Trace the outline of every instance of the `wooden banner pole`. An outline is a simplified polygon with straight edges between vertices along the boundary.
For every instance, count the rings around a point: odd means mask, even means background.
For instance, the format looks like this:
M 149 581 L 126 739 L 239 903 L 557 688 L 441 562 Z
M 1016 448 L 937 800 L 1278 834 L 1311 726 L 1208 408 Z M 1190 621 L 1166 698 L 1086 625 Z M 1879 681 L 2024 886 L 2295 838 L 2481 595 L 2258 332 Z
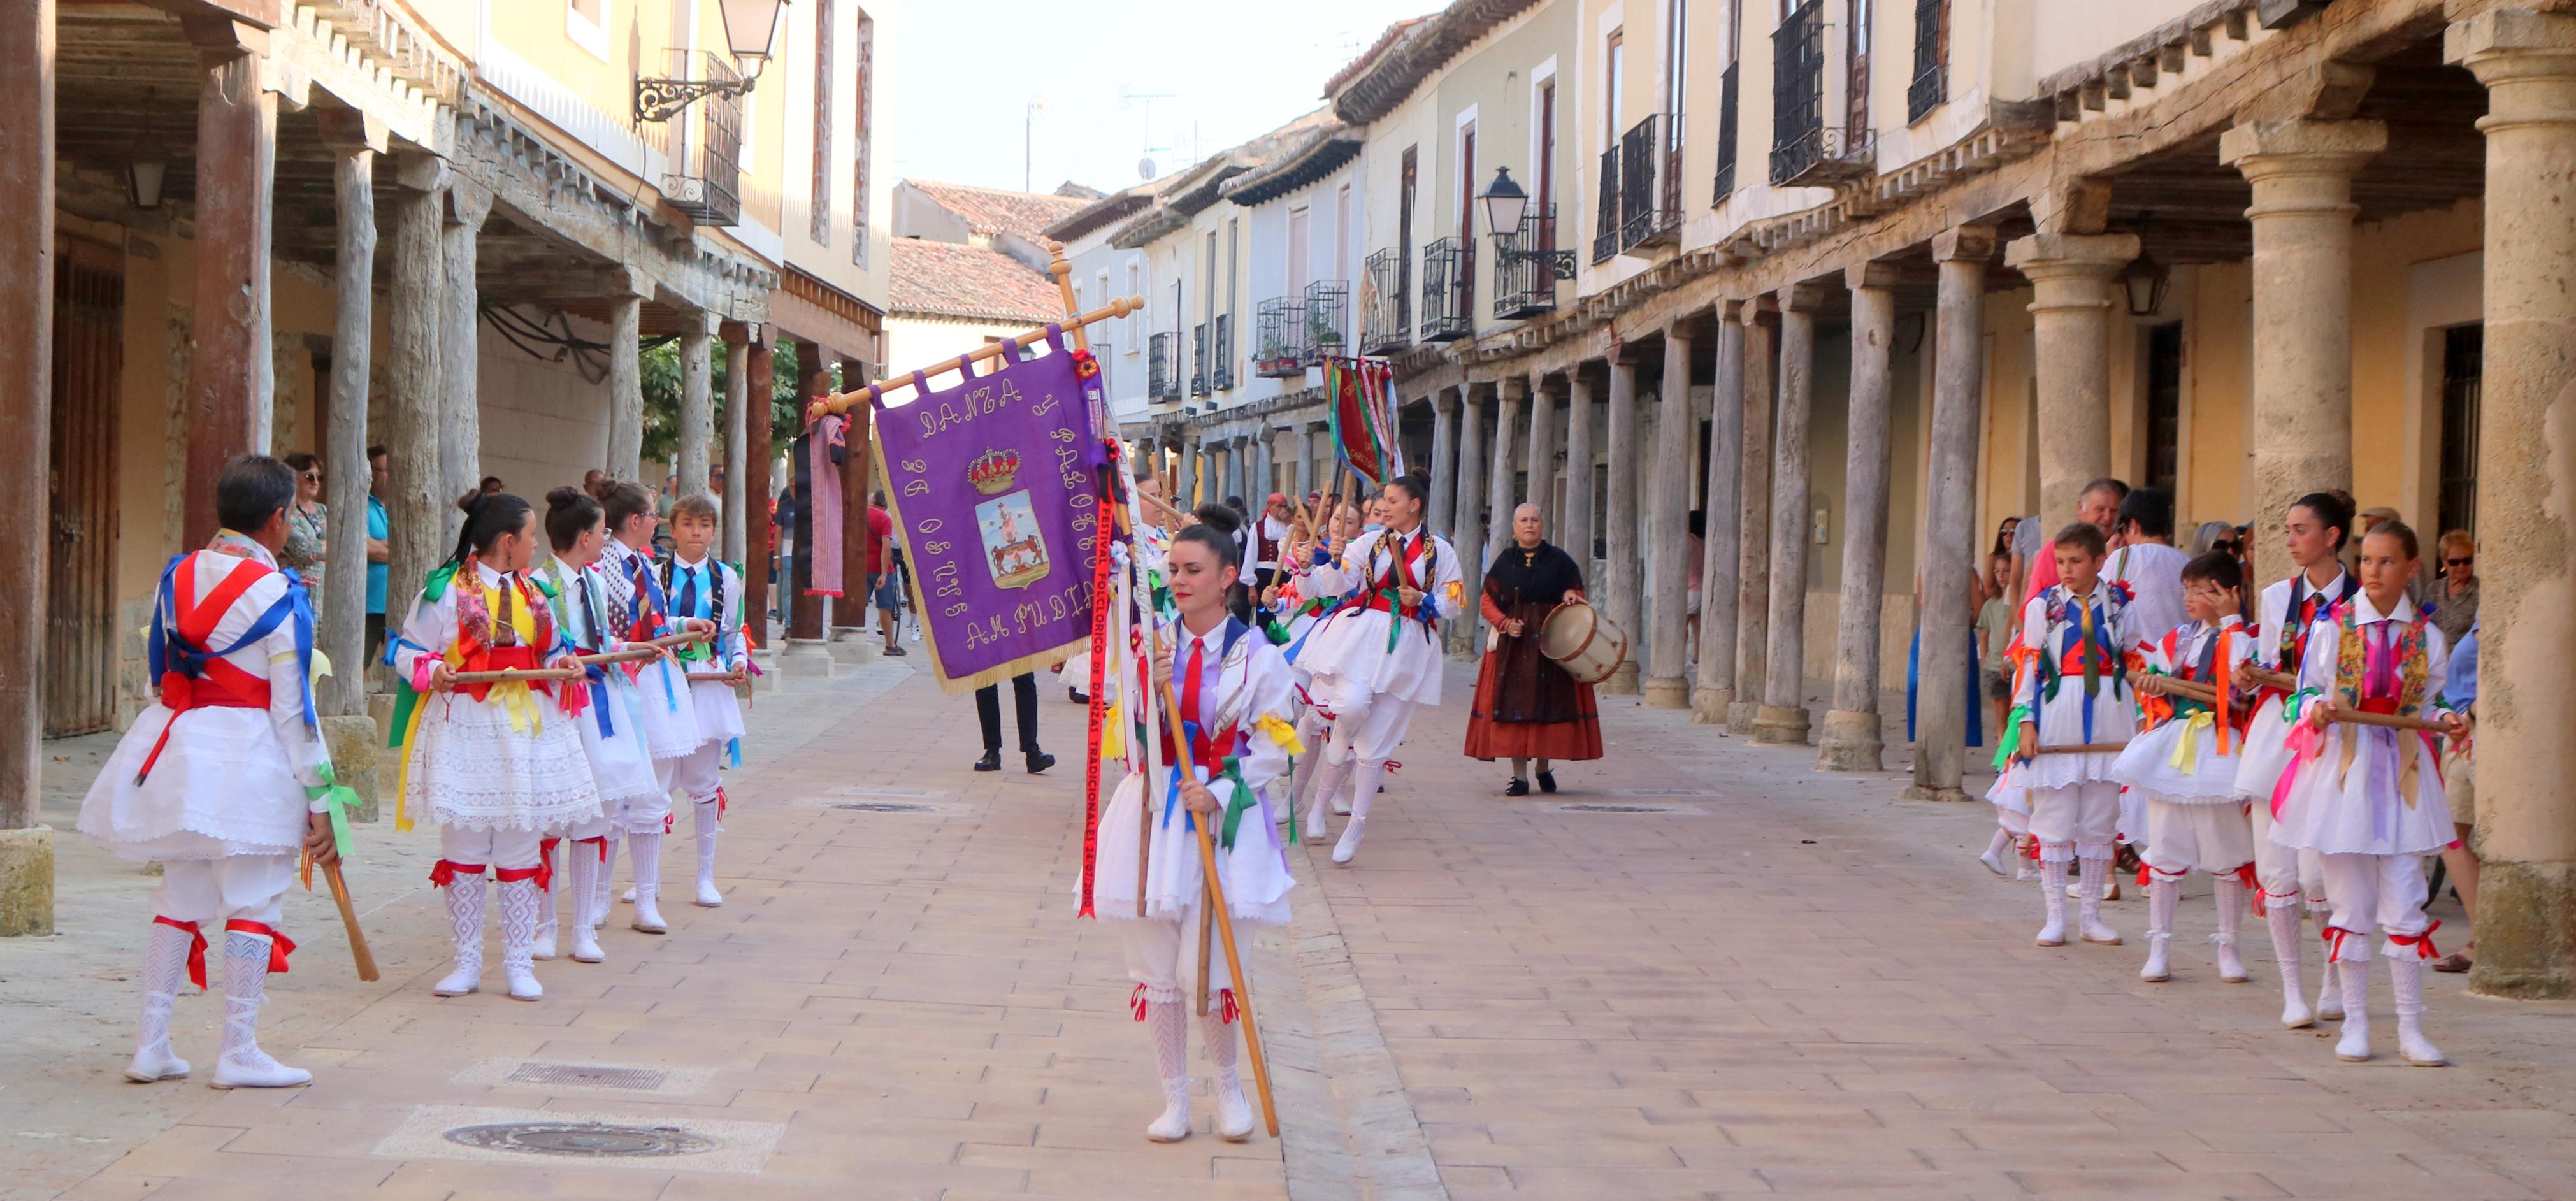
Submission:
M 1039 328 L 918 370 L 891 374 L 866 387 L 816 398 L 807 409 L 808 422 L 829 414 L 846 414 L 848 410 L 865 402 L 872 388 L 879 395 L 893 393 L 912 386 L 912 376 L 916 374 L 926 378 L 962 369 L 966 365 L 997 358 L 1013 350 L 1046 340 L 1047 332 Z M 1083 332 L 1087 325 L 1141 311 L 1144 306 L 1141 297 L 1123 297 L 1099 308 L 1078 314 L 1069 314 L 1063 326 L 1075 335 L 1078 344 L 1087 344 Z

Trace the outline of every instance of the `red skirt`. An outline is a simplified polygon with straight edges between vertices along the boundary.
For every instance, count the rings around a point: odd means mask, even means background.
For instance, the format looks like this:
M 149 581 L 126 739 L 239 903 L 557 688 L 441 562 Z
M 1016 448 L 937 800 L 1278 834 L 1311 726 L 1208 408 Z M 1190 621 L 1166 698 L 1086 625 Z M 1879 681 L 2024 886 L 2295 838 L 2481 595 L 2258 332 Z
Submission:
M 1572 720 L 1552 722 L 1500 722 L 1493 719 L 1498 664 L 1503 656 L 1490 652 L 1483 656 L 1472 702 L 1464 750 L 1469 757 L 1488 762 L 1508 758 L 1543 758 L 1559 762 L 1598 760 L 1603 755 L 1594 689 L 1591 685 L 1570 681 L 1578 716 Z M 1540 667 L 1542 671 L 1562 671 L 1552 663 Z

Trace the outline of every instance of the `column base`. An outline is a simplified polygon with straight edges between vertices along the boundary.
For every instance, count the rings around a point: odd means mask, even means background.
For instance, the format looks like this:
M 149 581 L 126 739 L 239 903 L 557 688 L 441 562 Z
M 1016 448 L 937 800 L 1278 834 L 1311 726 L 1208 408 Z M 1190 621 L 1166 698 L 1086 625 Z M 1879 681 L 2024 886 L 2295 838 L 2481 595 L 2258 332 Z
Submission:
M 0 936 L 51 935 L 54 931 L 54 886 L 55 866 L 50 827 L 40 826 L 22 829 L 0 830 Z
M 379 819 L 378 794 L 377 751 L 385 742 L 379 737 L 376 719 L 365 715 L 320 717 L 319 726 L 338 782 L 357 793 L 358 803 L 347 815 L 351 821 L 372 822 Z
M 1822 732 L 1819 766 L 1828 771 L 1883 771 L 1881 723 L 1880 715 L 1874 711 L 1828 710 Z
M 2477 897 L 2479 915 L 2476 931 L 2478 950 L 2468 981 L 2472 993 L 2521 1000 L 2576 998 L 2576 863 L 2487 860 L 2481 869 Z
M 1733 688 L 1699 688 L 1692 693 L 1692 720 L 1694 724 L 1724 726 L 1733 695 Z
M 1919 784 L 1908 785 L 1900 794 L 1900 799 L 1911 801 L 1944 802 L 1966 802 L 1974 799 L 1961 789 L 1953 787 L 1936 787 Z
M 874 662 L 881 658 L 882 641 L 859 627 L 834 627 L 828 648 L 831 656 L 836 663 L 849 666 L 859 666 Z
M 390 692 L 370 692 L 367 696 L 368 714 L 375 727 L 377 740 L 375 745 L 382 747 L 390 744 L 392 718 L 397 698 Z
M 1727 706 L 1726 724 L 1729 735 L 1749 738 L 1755 735 L 1758 716 L 1762 707 L 1757 701 L 1736 700 L 1730 699 Z
M 1632 662 L 1626 662 L 1615 668 L 1612 674 L 1597 690 L 1602 693 L 1617 695 L 1636 695 L 1640 693 L 1639 668 Z
M 1646 678 L 1643 685 L 1643 706 L 1650 709 L 1680 710 L 1689 707 L 1691 694 L 1689 683 L 1682 676 Z
M 1810 728 L 1810 716 L 1804 708 L 1759 705 L 1755 722 L 1755 737 L 1757 742 L 1768 745 L 1807 745 Z
M 789 638 L 779 655 L 777 672 L 780 676 L 817 678 L 833 676 L 835 663 L 826 642 L 820 639 Z
M 781 679 L 775 650 L 767 645 L 753 649 L 750 656 L 755 672 L 751 680 L 751 690 L 755 692 L 774 691 L 781 687 Z

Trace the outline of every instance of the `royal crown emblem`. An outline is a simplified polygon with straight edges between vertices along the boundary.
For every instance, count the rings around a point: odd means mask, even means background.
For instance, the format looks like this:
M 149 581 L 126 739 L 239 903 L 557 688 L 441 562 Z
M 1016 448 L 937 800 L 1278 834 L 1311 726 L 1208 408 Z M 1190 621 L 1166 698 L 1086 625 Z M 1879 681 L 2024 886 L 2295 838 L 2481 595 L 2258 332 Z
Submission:
M 981 495 L 998 495 L 1011 489 L 1021 464 L 1020 455 L 1014 450 L 989 450 L 967 464 L 966 474 L 969 482 Z

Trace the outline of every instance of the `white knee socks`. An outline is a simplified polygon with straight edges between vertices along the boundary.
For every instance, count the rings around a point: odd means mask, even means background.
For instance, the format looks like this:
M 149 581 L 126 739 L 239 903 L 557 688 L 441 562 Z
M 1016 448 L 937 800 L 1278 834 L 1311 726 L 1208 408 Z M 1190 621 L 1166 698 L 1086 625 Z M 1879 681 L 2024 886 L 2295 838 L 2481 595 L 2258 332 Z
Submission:
M 715 866 L 721 802 L 711 798 L 693 804 L 698 858 L 695 904 L 701 907 L 721 907 L 723 897 L 715 884 Z
M 2215 877 L 2216 932 L 2213 938 L 2221 980 L 2230 983 L 2242 983 L 2249 979 L 2237 950 L 2245 887 L 2236 875 L 2222 873 Z
M 555 958 L 559 910 L 558 890 L 550 887 L 541 890 L 541 906 L 534 932 L 531 952 L 534 959 L 549 960 Z M 557 880 L 557 852 L 563 844 L 562 840 L 551 839 L 540 842 L 540 857 L 541 877 L 551 882 Z
M 545 895 L 533 878 L 502 880 L 497 885 L 504 940 L 503 964 L 509 997 L 516 1000 L 533 1001 L 542 998 L 542 990 L 533 973 L 531 952 L 541 904 Z
M 659 887 L 662 833 L 637 833 L 629 835 L 634 887 L 632 928 L 643 933 L 660 934 L 667 932 L 667 924 L 658 911 L 657 903 Z
M 1146 1128 L 1149 1140 L 1172 1143 L 1188 1137 L 1193 1126 L 1190 1111 L 1190 1083 L 1186 1063 L 1186 1004 L 1177 999 L 1170 1001 L 1148 1000 L 1145 1023 L 1153 1042 L 1165 1100 L 1165 1111 Z
M 2424 1036 L 2421 1026 L 2423 1010 L 2424 962 L 2413 947 L 2400 946 L 2392 942 L 2383 950 L 2390 969 L 2401 1056 L 2410 1064 L 2421 1066 L 2440 1066 L 2446 1062 L 2445 1055 Z M 2348 1015 L 2355 1011 L 2348 1000 Z
M 1355 762 L 1351 772 L 1351 814 L 1332 855 L 1335 864 L 1348 864 L 1354 857 L 1364 837 L 1366 821 L 1385 770 L 1385 762 L 1360 760 Z
M 2180 879 L 2151 871 L 2148 886 L 2150 925 L 2148 930 L 2149 954 L 2139 976 L 2146 982 L 2170 981 L 2169 952 L 2173 923 L 2178 909 Z M 2094 861 L 2086 860 L 2087 868 Z
M 272 939 L 240 931 L 228 931 L 225 942 L 224 983 L 226 1013 L 222 1052 L 212 1075 L 215 1087 L 291 1087 L 310 1083 L 310 1073 L 277 1063 L 258 1046 L 256 1037 L 259 1011 L 264 1000 L 265 979 L 270 969 Z
M 1309 842 L 1321 842 L 1326 838 L 1328 809 L 1336 798 L 1347 799 L 1346 792 L 1353 761 L 1345 760 L 1337 764 L 1328 760 L 1319 766 L 1310 787 L 1310 799 L 1305 821 L 1305 836 Z
M 1253 1128 L 1251 1110 L 1243 1094 L 1237 1061 L 1235 1031 L 1224 1015 L 1224 1005 L 1213 1005 L 1201 1022 L 1205 1055 L 1216 1070 L 1212 1091 L 1216 1111 L 1215 1132 L 1228 1141 L 1241 1141 L 1249 1136 Z
M 2101 906 L 2107 890 L 2111 863 L 2109 853 L 2098 856 L 2087 855 L 2080 857 L 2079 916 L 2079 932 L 2084 941 L 2107 945 L 2119 945 L 2122 940 L 2120 935 L 2101 920 Z
M 2063 852 L 2063 848 L 2043 848 L 2040 876 L 2044 903 L 2044 924 L 2035 939 L 2038 946 L 2055 947 L 2064 945 L 2066 921 L 2065 889 L 2068 863 L 2065 859 L 2052 857 Z
M 451 997 L 477 992 L 483 963 L 483 928 L 485 905 L 486 871 L 479 869 L 473 872 L 458 871 L 444 889 L 454 946 L 453 970 L 434 987 L 434 995 Z
M 169 1020 L 177 991 L 186 975 L 186 962 L 194 937 L 189 930 L 155 921 L 148 930 L 141 982 L 145 993 L 135 1055 L 126 1072 L 127 1078 L 142 1083 L 188 1076 L 191 1066 L 176 1056 L 169 1042 Z
M 2295 892 L 2285 897 L 2265 891 L 2266 921 L 2281 978 L 2284 1007 L 2281 1020 L 2285 1028 L 2298 1029 L 2313 1026 L 2317 1016 L 2306 1000 L 2303 981 L 2302 898 Z M 2333 970 L 2329 965 L 2325 973 L 2328 985 L 2332 986 Z
M 569 894 L 574 909 L 569 955 L 577 963 L 599 963 L 603 958 L 596 940 L 598 913 L 595 907 L 603 901 L 600 877 L 604 874 L 600 851 L 611 843 L 605 838 L 597 842 L 584 841 L 571 843 L 567 855 L 568 881 L 562 891 Z

